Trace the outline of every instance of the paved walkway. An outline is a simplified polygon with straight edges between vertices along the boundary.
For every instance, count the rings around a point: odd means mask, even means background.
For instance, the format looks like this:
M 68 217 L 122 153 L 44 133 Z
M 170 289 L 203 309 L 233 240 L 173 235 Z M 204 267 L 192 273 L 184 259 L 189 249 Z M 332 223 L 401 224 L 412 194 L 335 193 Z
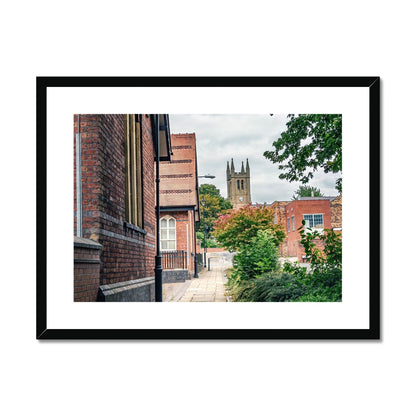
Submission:
M 187 289 L 190 285 L 192 281 L 193 280 L 187 280 L 183 282 L 169 283 L 163 283 L 162 287 L 163 295 L 163 302 L 178 302 L 181 297 L 183 296 Z
M 225 296 L 224 279 L 224 269 L 221 264 L 217 264 L 213 259 L 211 262 L 210 272 L 206 268 L 199 273 L 199 279 L 191 279 L 191 283 L 184 294 L 180 299 L 179 302 L 226 302 L 227 300 Z
M 210 262 L 210 271 L 205 267 L 199 274 L 199 278 L 194 278 L 182 284 L 183 283 L 164 284 L 164 295 L 163 297 L 165 302 L 176 302 L 227 302 L 227 299 L 225 295 L 225 288 L 226 278 L 224 277 L 226 269 L 230 267 L 231 262 L 221 256 L 216 257 L 212 256 Z

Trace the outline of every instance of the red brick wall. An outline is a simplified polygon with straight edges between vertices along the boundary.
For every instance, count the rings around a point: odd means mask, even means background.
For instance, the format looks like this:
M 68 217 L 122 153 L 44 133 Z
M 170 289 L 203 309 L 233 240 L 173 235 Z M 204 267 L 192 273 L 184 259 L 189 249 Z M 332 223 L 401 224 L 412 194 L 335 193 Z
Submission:
M 81 247 L 74 245 L 74 301 L 80 301 L 89 302 L 97 300 L 97 289 L 99 285 L 100 277 L 100 258 L 101 250 L 96 248 Z
M 100 115 L 85 114 L 87 115 L 81 115 L 81 139 L 82 143 L 81 152 L 82 157 L 81 166 L 83 201 L 83 226 L 90 231 L 89 235 L 94 234 L 94 231 L 99 229 L 99 219 L 98 215 L 99 205 L 99 197 L 100 185 L 99 181 L 100 157 Z M 74 236 L 76 233 L 76 215 L 77 211 L 76 202 L 76 190 L 75 137 L 74 139 Z M 78 114 L 74 118 L 74 133 L 78 133 Z M 99 237 L 95 235 L 95 241 Z
M 206 251 L 208 252 L 206 253 L 210 253 L 223 252 L 227 251 L 226 249 L 218 247 L 219 248 L 211 247 L 207 247 Z M 204 253 L 204 249 L 202 246 L 202 248 L 198 246 L 197 251 L 197 253 Z
M 197 181 L 196 150 L 196 140 L 195 133 L 187 133 L 183 134 L 171 134 L 172 154 L 172 158 L 171 162 L 161 162 L 160 167 L 160 206 L 173 211 L 166 212 L 164 209 L 160 216 L 169 215 L 176 219 L 176 236 L 177 240 L 176 249 L 186 251 L 188 242 L 188 249 L 190 253 L 195 253 L 195 231 L 194 227 L 195 217 L 195 213 L 192 208 L 186 211 L 175 211 L 173 207 L 194 207 L 198 210 Z M 194 256 L 189 257 L 188 269 L 190 273 L 194 271 Z M 186 225 L 188 225 L 188 241 L 187 234 Z
M 274 222 L 276 223 L 283 224 L 283 229 L 287 235 L 286 216 L 286 207 L 288 203 L 289 205 L 289 201 L 276 201 L 272 204 L 273 206 L 275 211 Z M 288 249 L 287 238 L 285 238 L 285 240 L 280 244 L 279 249 L 279 255 L 283 257 L 284 257 L 288 256 Z
M 331 227 L 334 228 L 341 228 L 342 230 L 342 195 L 340 195 L 334 199 L 330 204 L 331 208 Z
M 104 114 L 102 115 L 81 115 L 83 211 L 83 237 L 99 242 L 102 246 L 100 284 L 116 283 L 154 275 L 155 237 L 155 208 L 154 165 L 152 135 L 150 118 L 145 115 L 141 117 L 142 144 L 143 212 L 143 229 L 126 224 L 125 201 L 125 173 L 124 116 L 120 114 Z M 74 129 L 77 133 L 78 118 L 74 116 Z M 74 192 L 74 211 L 76 217 L 76 197 Z M 74 218 L 74 235 L 76 232 L 76 223 Z
M 324 228 L 331 228 L 331 217 L 330 200 L 317 199 L 315 200 L 297 200 L 288 204 L 285 209 L 286 213 L 286 217 L 284 221 L 285 231 L 287 235 L 287 244 L 288 256 L 293 257 L 298 257 L 298 261 L 302 261 L 302 257 L 305 253 L 303 247 L 300 243 L 300 235 L 297 229 L 302 226 L 303 214 L 323 214 Z M 321 240 L 316 240 L 317 248 L 323 248 L 324 244 Z M 292 215 L 295 215 L 295 231 L 292 231 Z M 290 232 L 288 232 L 287 225 L 287 218 L 290 218 Z
M 143 228 L 149 233 L 148 238 L 152 239 L 152 244 L 156 244 L 155 234 L 156 236 L 156 221 L 155 208 L 156 204 L 155 179 L 155 173 L 154 150 L 153 145 L 151 123 L 149 115 L 141 115 L 141 121 L 142 119 L 141 127 L 143 140 L 142 149 L 142 161 L 143 173 L 142 178 L 144 211 Z
M 162 218 L 165 216 L 169 216 L 175 218 L 176 222 L 176 250 L 180 250 L 187 251 L 187 224 L 188 226 L 188 248 L 190 253 L 194 253 L 194 244 L 195 246 L 194 237 L 194 233 L 193 220 L 194 212 L 189 210 L 190 211 L 162 211 L 160 217 Z M 191 254 L 189 258 L 188 269 L 189 273 L 194 271 L 194 258 Z
M 197 192 L 196 163 L 196 140 L 195 133 L 188 133 L 184 134 L 171 134 L 172 152 L 172 158 L 171 162 L 161 162 L 160 167 L 160 189 L 161 193 L 160 198 L 160 205 L 165 207 L 194 206 L 198 204 Z

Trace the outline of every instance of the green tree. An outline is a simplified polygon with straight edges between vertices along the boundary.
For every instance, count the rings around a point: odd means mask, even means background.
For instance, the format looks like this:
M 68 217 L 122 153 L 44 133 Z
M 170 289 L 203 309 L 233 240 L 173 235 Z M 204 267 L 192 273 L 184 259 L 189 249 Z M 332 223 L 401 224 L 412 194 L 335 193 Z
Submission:
M 324 195 L 320 190 L 319 188 L 311 186 L 305 185 L 301 185 L 296 191 L 294 195 L 292 196 L 292 200 L 296 200 L 300 198 L 301 197 L 312 197 L 312 191 L 314 197 L 323 197 Z
M 342 173 L 342 114 L 299 114 L 301 115 L 288 114 L 289 121 L 286 125 L 286 129 L 278 140 L 273 142 L 274 150 L 264 152 L 264 156 L 271 161 L 278 164 L 279 169 L 285 171 L 279 175 L 279 179 L 285 179 L 290 182 L 299 181 L 304 184 L 309 182 L 313 177 L 315 171 L 319 168 L 323 168 L 325 173 Z M 336 180 L 336 188 L 341 194 L 342 190 L 342 178 Z
M 214 235 L 220 243 L 230 251 L 238 251 L 250 243 L 253 238 L 257 236 L 259 230 L 269 230 L 275 244 L 278 247 L 285 237 L 282 224 L 274 224 L 274 211 L 273 207 L 247 205 L 237 211 L 231 211 L 224 215 L 220 216 L 214 225 Z
M 214 222 L 217 220 L 219 215 L 226 214 L 227 210 L 232 209 L 232 204 L 221 196 L 220 191 L 215 185 L 209 184 L 202 184 L 199 188 L 199 195 L 201 214 L 201 218 L 199 224 L 197 224 L 196 229 L 198 231 L 203 232 L 203 225 L 205 225 L 205 229 L 207 238 L 210 238 L 213 227 Z M 202 199 L 205 199 L 205 205 L 203 208 L 201 203 Z
M 262 230 L 260 229 L 255 237 L 251 239 L 250 244 L 245 245 L 240 252 L 235 255 L 233 260 L 234 270 L 234 275 L 243 280 L 257 277 L 277 269 L 279 264 L 278 261 L 278 250 L 276 246 L 276 239 L 269 230 Z
M 305 253 L 309 260 L 311 265 L 310 273 L 298 265 L 293 265 L 286 263 L 284 267 L 285 272 L 292 273 L 297 281 L 301 282 L 305 289 L 303 294 L 293 301 L 306 302 L 338 302 L 342 300 L 342 243 L 340 235 L 332 230 L 325 229 L 323 234 L 309 229 L 309 233 L 304 230 L 305 221 L 302 221 L 302 226 L 298 230 L 301 236 L 301 243 L 304 247 Z M 325 242 L 325 246 L 322 251 L 317 247 L 316 242 L 319 239 Z
M 283 271 L 279 267 L 273 266 L 272 262 L 263 260 L 270 258 L 271 251 L 267 250 L 267 245 L 260 230 L 258 237 L 251 240 L 251 244 L 242 249 L 234 258 L 234 268 L 231 272 L 227 284 L 228 289 L 235 302 L 340 302 L 342 298 L 342 247 L 341 236 L 332 230 L 325 229 L 323 234 L 312 230 L 304 231 L 304 221 L 302 227 L 298 229 L 301 236 L 301 243 L 304 247 L 311 265 L 310 272 L 299 264 L 285 263 Z M 317 240 L 326 241 L 323 249 L 318 249 Z M 259 257 L 259 252 L 264 252 L 263 256 Z

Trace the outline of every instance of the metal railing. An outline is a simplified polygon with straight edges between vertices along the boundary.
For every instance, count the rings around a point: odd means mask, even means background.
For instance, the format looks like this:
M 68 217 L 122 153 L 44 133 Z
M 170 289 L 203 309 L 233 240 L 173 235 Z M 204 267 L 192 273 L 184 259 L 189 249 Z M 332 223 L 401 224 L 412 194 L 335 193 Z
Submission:
M 187 252 L 182 250 L 178 250 L 174 251 L 161 251 L 162 263 L 162 269 L 187 269 Z

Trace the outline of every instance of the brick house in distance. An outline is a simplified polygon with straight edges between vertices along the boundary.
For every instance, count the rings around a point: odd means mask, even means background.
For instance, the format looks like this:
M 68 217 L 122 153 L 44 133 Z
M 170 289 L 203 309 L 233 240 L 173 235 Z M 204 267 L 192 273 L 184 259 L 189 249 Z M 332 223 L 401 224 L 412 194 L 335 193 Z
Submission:
M 200 220 L 196 143 L 195 133 L 187 133 L 183 134 L 171 134 L 172 153 L 170 162 L 161 162 L 160 167 L 160 235 L 162 258 L 162 266 L 164 270 L 164 282 L 171 282 L 180 281 L 195 276 L 195 269 L 197 242 L 195 226 Z M 170 262 L 175 262 L 175 258 L 185 259 L 184 263 L 171 266 Z M 178 270 L 182 268 L 187 270 Z
M 342 195 L 343 194 L 339 195 L 334 199 L 332 199 L 330 203 L 331 207 L 331 226 L 334 231 L 342 233 Z
M 295 257 L 301 262 L 306 261 L 304 249 L 300 242 L 300 236 L 298 228 L 302 226 L 302 221 L 305 220 L 305 228 L 310 228 L 314 231 L 323 232 L 324 229 L 332 229 L 339 232 L 342 232 L 342 195 L 335 197 L 302 197 L 296 200 L 290 202 L 282 201 L 276 201 L 273 205 L 275 208 L 275 222 L 277 221 L 284 225 L 286 237 L 280 248 L 282 256 Z M 324 245 L 322 241 L 317 239 L 315 242 L 318 248 L 323 249 Z
M 160 160 L 170 161 L 170 139 L 168 115 L 159 115 L 159 125 L 156 126 L 156 116 L 145 114 L 83 114 L 74 116 L 74 301 L 153 301 L 155 297 L 156 217 L 155 210 L 155 133 L 159 130 Z

